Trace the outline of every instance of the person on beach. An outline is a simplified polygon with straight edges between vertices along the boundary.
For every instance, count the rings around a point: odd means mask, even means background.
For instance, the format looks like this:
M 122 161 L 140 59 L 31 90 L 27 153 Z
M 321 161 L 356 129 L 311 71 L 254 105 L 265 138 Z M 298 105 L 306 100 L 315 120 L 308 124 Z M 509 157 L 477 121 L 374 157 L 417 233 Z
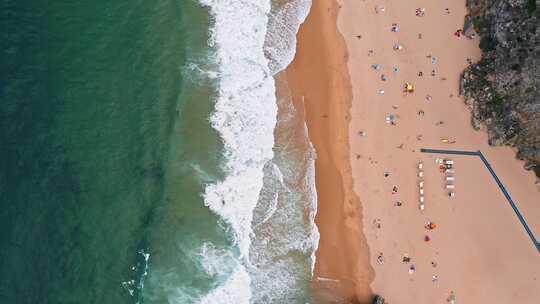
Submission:
M 411 259 L 408 254 L 404 254 L 402 260 L 403 263 L 407 263 L 411 262 Z
M 437 227 L 436 224 L 430 221 L 429 220 L 425 226 L 426 229 L 429 230 L 433 230 Z
M 456 302 L 456 297 L 454 291 L 451 291 L 449 297 L 447 298 L 447 302 L 451 304 L 455 304 Z
M 384 261 L 383 254 L 381 251 L 377 257 L 377 261 L 380 265 L 384 264 Z

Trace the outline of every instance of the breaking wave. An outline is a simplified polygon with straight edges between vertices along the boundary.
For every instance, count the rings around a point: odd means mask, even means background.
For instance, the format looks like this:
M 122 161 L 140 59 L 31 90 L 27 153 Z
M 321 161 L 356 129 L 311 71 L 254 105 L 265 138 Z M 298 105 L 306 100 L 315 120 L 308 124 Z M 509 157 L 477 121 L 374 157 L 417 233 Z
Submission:
M 216 52 L 218 91 L 210 121 L 221 137 L 224 148 L 224 177 L 221 181 L 205 185 L 204 202 L 212 211 L 221 216 L 230 227 L 235 249 L 217 254 L 210 244 L 203 248 L 202 261 L 205 271 L 212 276 L 226 269 L 227 277 L 214 289 L 199 299 L 199 303 L 268 303 L 280 299 L 298 300 L 305 297 L 306 285 L 312 275 L 314 256 L 318 241 L 318 233 L 313 219 L 316 211 L 316 199 L 313 176 L 314 153 L 306 134 L 287 134 L 281 139 L 295 140 L 301 144 L 288 146 L 278 144 L 279 138 L 275 138 L 276 128 L 298 126 L 299 122 L 289 97 L 280 102 L 276 96 L 276 74 L 287 66 L 294 57 L 297 31 L 309 11 L 311 0 L 297 0 L 279 4 L 257 0 L 199 0 L 209 10 L 212 17 L 211 38 L 209 42 Z

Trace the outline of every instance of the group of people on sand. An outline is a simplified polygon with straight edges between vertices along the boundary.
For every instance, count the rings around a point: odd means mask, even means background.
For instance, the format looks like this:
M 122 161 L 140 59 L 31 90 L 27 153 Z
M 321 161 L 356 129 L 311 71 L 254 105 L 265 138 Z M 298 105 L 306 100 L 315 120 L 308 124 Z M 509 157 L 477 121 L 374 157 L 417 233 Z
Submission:
M 426 243 L 432 240 L 431 232 L 435 231 L 438 227 L 435 222 L 429 220 L 424 224 L 425 233 L 423 239 Z M 415 274 L 416 270 L 416 266 L 412 258 L 408 253 L 403 253 L 401 262 L 407 265 L 408 272 L 411 276 Z M 393 206 L 398 207 L 404 206 L 403 201 L 398 198 L 398 185 L 393 185 L 390 192 L 392 196 L 396 197 Z M 426 56 L 434 67 L 429 74 L 433 77 L 437 76 L 436 66 L 438 62 L 438 58 L 430 54 Z M 397 114 L 389 114 L 386 118 L 386 123 L 395 126 L 396 122 Z M 382 266 L 385 262 L 385 257 L 383 252 L 379 252 L 376 256 L 376 263 Z M 400 28 L 398 24 L 394 22 L 390 26 L 390 33 L 400 33 Z M 414 13 L 418 17 L 424 17 L 426 14 L 426 8 L 417 8 Z M 382 220 L 377 218 L 373 220 L 373 225 L 375 229 L 382 229 Z M 385 7 L 381 5 L 376 5 L 374 10 L 377 15 L 385 12 Z M 399 43 L 395 43 L 392 47 L 394 51 L 400 51 L 404 50 L 404 46 Z M 371 65 L 373 71 L 382 71 L 382 66 L 378 62 Z M 447 303 L 455 303 L 455 293 L 452 291 L 447 299 Z M 439 274 L 433 273 L 430 280 L 435 284 L 439 282 Z M 381 73 L 380 79 L 383 83 L 389 80 L 388 75 Z M 428 93 L 425 97 L 425 102 L 429 103 L 433 101 L 433 96 Z M 437 261 L 430 261 L 430 266 L 434 271 L 438 266 Z M 391 171 L 384 171 L 384 178 L 391 178 Z M 421 109 L 417 111 L 420 118 L 425 115 L 425 111 Z M 411 83 L 409 91 L 406 86 L 405 93 L 411 93 L 414 91 Z M 375 55 L 373 50 L 369 48 L 368 55 L 370 57 Z M 385 90 L 381 88 L 378 92 L 379 95 L 385 95 Z M 458 30 L 455 34 L 459 38 L 462 34 L 462 30 Z M 397 73 L 398 67 L 393 65 L 392 69 L 393 73 Z M 418 71 L 417 76 L 424 77 L 424 71 Z M 439 121 L 435 124 L 438 126 L 444 124 L 444 121 Z M 447 7 L 443 13 L 450 14 L 450 10 Z M 419 140 L 423 139 L 421 134 L 416 137 Z M 417 38 L 422 39 L 422 34 L 420 33 Z M 362 136 L 365 136 L 365 132 L 361 131 Z M 397 104 L 394 109 L 398 110 Z M 444 76 L 441 80 L 445 80 Z M 361 36 L 356 37 L 361 38 Z

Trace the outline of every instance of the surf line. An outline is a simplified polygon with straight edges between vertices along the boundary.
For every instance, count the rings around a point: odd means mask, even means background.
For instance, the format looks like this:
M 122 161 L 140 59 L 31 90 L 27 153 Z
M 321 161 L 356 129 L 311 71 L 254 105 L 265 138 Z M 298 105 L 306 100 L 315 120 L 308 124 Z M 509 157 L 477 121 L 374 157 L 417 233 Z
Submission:
M 334 282 L 338 283 L 339 281 L 340 283 L 340 280 L 328 278 L 322 277 L 317 277 L 316 279 L 319 281 Z
M 526 221 L 519 210 L 508 192 L 497 175 L 494 170 L 489 163 L 486 158 L 480 150 L 476 151 L 450 150 L 430 149 L 426 149 L 422 148 L 419 152 L 426 153 L 443 154 L 460 155 L 471 156 L 475 156 L 479 157 L 494 179 L 503 194 L 518 218 L 533 243 L 534 246 L 540 254 L 540 244 L 535 236 L 529 227 Z

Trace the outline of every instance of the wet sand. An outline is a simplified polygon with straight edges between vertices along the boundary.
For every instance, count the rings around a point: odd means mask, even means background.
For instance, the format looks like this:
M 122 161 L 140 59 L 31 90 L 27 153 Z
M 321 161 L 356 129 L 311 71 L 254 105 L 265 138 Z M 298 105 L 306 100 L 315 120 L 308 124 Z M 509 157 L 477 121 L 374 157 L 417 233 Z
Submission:
M 466 11 L 464 0 L 431 1 L 425 0 L 397 1 L 343 0 L 339 12 L 335 2 L 315 0 L 309 17 L 300 30 L 296 58 L 286 72 L 298 107 L 304 97 L 307 125 L 318 156 L 316 163 L 316 178 L 319 207 L 316 221 L 321 233 L 313 287 L 321 303 L 347 303 L 356 298 L 361 304 L 369 299 L 371 292 L 383 295 L 390 303 L 444 303 L 453 290 L 459 303 L 536 303 L 540 295 L 540 256 L 513 211 L 480 160 L 475 157 L 451 157 L 455 162 L 455 197 L 449 198 L 435 161 L 438 156 L 420 153 L 419 148 L 431 148 L 482 151 L 504 184 L 535 235 L 540 236 L 540 192 L 533 173 L 525 171 L 510 147 L 488 147 L 486 132 L 472 130 L 469 111 L 459 96 L 459 75 L 467 65 L 467 59 L 479 59 L 478 40 L 454 36 L 454 32 L 462 26 Z M 425 211 L 419 211 L 417 163 L 424 163 Z M 411 94 L 403 94 L 404 82 L 411 82 L 416 90 Z M 427 231 L 423 226 L 429 221 L 437 223 L 437 229 Z M 415 8 L 426 8 L 422 18 L 415 15 Z M 394 115 L 395 125 L 385 123 L 385 117 Z M 402 263 L 403 253 L 411 257 L 410 263 Z M 398 24 L 399 32 L 390 31 L 393 22 Z M 395 43 L 403 45 L 403 50 L 392 50 Z M 384 5 L 384 11 L 374 12 L 377 5 Z M 345 40 L 345 44 L 336 29 L 336 15 L 339 31 Z M 379 71 L 372 68 L 372 64 L 380 64 Z M 408 271 L 412 264 L 416 268 L 413 274 Z M 394 185 L 399 190 L 392 195 Z
M 353 191 L 352 179 L 349 156 L 349 113 L 351 105 L 351 89 L 346 66 L 346 53 L 343 39 L 337 30 L 336 21 L 338 8 L 334 1 L 314 1 L 310 14 L 298 33 L 298 42 L 296 58 L 286 71 L 295 106 L 301 111 L 305 108 L 306 121 L 310 138 L 316 150 L 316 184 L 318 200 L 318 212 L 316 221 L 320 234 L 320 242 L 316 257 L 315 273 L 313 283 L 317 303 L 348 303 L 356 301 L 367 303 L 371 295 L 369 283 L 372 279 L 372 271 L 369 263 L 367 245 L 362 233 L 362 220 L 360 204 L 358 198 Z

